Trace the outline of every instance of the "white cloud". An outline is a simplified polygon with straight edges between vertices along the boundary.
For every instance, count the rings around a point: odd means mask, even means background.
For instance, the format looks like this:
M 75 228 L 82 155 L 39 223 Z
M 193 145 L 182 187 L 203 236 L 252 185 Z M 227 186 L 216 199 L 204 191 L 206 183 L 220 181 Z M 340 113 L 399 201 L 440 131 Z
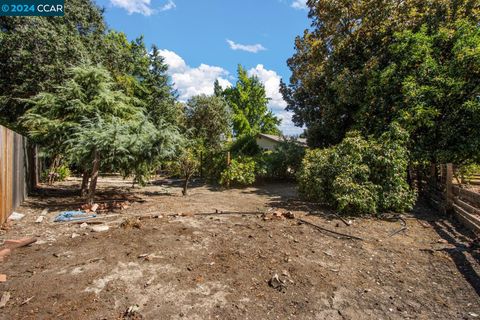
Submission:
M 266 69 L 261 63 L 255 67 L 247 71 L 250 76 L 254 75 L 258 77 L 260 81 L 264 84 L 266 92 L 267 97 L 271 99 L 269 105 L 273 111 L 277 111 L 284 110 L 287 105 L 279 91 L 280 87 L 280 82 L 281 78 L 275 71 Z
M 172 51 L 164 49 L 160 51 L 160 55 L 164 57 L 166 63 L 169 67 L 169 74 L 179 94 L 179 100 L 184 102 L 195 95 L 202 94 L 211 95 L 214 91 L 214 81 L 218 80 L 221 86 L 225 88 L 233 85 L 228 79 L 235 81 L 234 77 L 226 70 L 221 67 L 202 64 L 195 68 L 188 65 L 182 57 Z M 266 69 L 263 65 L 260 64 L 248 71 L 249 76 L 256 75 L 264 85 L 267 97 L 270 98 L 269 107 L 282 121 L 280 128 L 285 135 L 297 135 L 303 132 L 303 129 L 295 127 L 292 121 L 292 113 L 284 110 L 287 105 L 279 91 L 281 78 L 275 71 Z
M 266 49 L 263 45 L 259 44 L 249 45 L 247 45 L 236 43 L 233 41 L 228 39 L 226 40 L 232 50 L 239 50 L 248 52 L 253 53 L 257 53 L 260 51 L 265 51 Z
M 183 58 L 182 58 L 174 52 L 164 49 L 166 50 L 158 50 L 160 51 L 160 55 L 164 58 L 165 63 L 168 65 L 169 69 L 169 74 L 179 73 L 183 72 L 188 68 Z
M 201 94 L 211 95 L 214 91 L 214 83 L 216 79 L 220 84 L 223 88 L 233 85 L 226 79 L 229 75 L 228 71 L 220 67 L 203 64 L 195 68 L 188 66 L 184 60 L 179 55 L 172 51 L 166 50 L 160 50 L 160 55 L 165 58 L 165 63 L 170 67 L 168 72 L 172 79 L 175 89 L 177 89 L 179 94 L 179 99 L 184 102 L 193 96 Z
M 291 136 L 295 135 L 299 135 L 303 133 L 304 129 L 295 126 L 292 120 L 293 112 L 285 111 L 281 111 L 283 112 L 278 112 L 277 111 L 276 116 L 282 120 L 280 125 L 280 129 L 284 135 Z
M 292 112 L 285 111 L 287 104 L 284 100 L 280 92 L 280 82 L 281 78 L 275 71 L 266 69 L 261 63 L 248 71 L 249 76 L 255 75 L 264 84 L 267 97 L 270 98 L 269 104 L 269 108 L 273 111 L 276 116 L 282 120 L 280 127 L 284 135 L 297 135 L 303 132 L 302 128 L 295 127 L 292 120 Z
M 294 0 L 291 5 L 291 7 L 292 7 L 299 10 L 306 10 L 307 8 L 306 0 Z
M 129 14 L 138 13 L 148 16 L 152 14 L 154 10 L 150 8 L 150 4 L 151 0 L 110 0 L 110 1 L 114 6 L 122 8 L 126 10 Z
M 160 10 L 161 11 L 166 11 L 176 8 L 176 4 L 172 0 L 168 0 L 168 2 L 161 7 Z
M 138 13 L 147 16 L 149 16 L 157 12 L 157 11 L 151 7 L 151 0 L 110 0 L 111 4 L 118 7 L 125 9 L 129 14 Z M 170 10 L 175 8 L 176 6 L 173 0 L 169 0 L 161 7 L 160 7 L 158 11 L 166 11 Z

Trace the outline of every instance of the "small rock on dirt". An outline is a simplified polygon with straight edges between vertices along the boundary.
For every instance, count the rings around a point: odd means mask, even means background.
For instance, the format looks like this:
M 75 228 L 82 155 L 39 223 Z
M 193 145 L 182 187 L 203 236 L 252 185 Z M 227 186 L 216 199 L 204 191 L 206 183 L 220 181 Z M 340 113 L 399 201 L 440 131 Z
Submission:
M 284 214 L 284 216 L 288 219 L 294 219 L 296 218 L 295 214 L 289 211 Z
M 42 223 L 45 217 L 45 216 L 42 215 L 38 217 L 35 222 L 38 223 Z
M 9 293 L 11 292 L 5 291 L 2 295 L 2 296 L 0 300 L 0 308 L 4 308 L 10 299 L 11 294 Z
M 142 227 L 141 221 L 138 218 L 134 217 L 128 217 L 130 218 L 126 218 L 120 225 L 123 229 L 134 228 L 141 229 Z
M 274 276 L 270 279 L 268 283 L 270 287 L 279 291 L 284 291 L 282 290 L 286 289 L 285 281 L 279 278 L 278 274 L 274 274 Z
M 141 319 L 144 318 L 140 315 L 139 311 L 139 307 L 138 305 L 134 305 L 127 308 L 123 315 L 123 319 Z
M 105 225 L 96 225 L 98 226 L 93 226 L 89 229 L 93 232 L 105 232 L 109 230 L 109 226 Z
M 9 216 L 9 218 L 7 219 L 11 220 L 18 221 L 24 218 L 25 215 L 20 213 L 14 212 Z
M 296 218 L 295 214 L 289 211 L 288 212 L 276 211 L 269 211 L 267 212 L 262 214 L 262 218 L 264 221 L 271 220 L 282 220 L 286 218 L 289 219 L 294 219 Z
M 80 234 L 74 233 L 72 233 L 71 238 L 73 239 L 77 237 L 80 237 Z

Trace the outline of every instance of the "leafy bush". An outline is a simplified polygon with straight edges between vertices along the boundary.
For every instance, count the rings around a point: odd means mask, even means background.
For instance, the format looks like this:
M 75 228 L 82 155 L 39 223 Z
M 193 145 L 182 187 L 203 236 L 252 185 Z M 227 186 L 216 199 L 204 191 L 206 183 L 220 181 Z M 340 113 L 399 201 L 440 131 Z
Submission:
M 457 168 L 457 172 L 460 177 L 460 182 L 463 184 L 470 184 L 475 174 L 479 174 L 480 172 L 480 165 L 478 164 L 472 163 L 474 164 L 469 164 L 460 166 Z
M 300 194 L 306 199 L 327 204 L 342 213 L 355 214 L 374 214 L 387 211 L 403 211 L 411 209 L 416 199 L 415 193 L 406 182 L 408 155 L 405 145 L 408 137 L 405 131 L 395 124 L 377 140 L 373 138 L 366 140 L 356 131 L 350 132 L 340 144 L 330 148 L 307 151 L 307 153 L 298 176 Z
M 237 156 L 242 156 L 253 157 L 260 154 L 261 150 L 256 141 L 256 135 L 250 135 L 244 134 L 246 135 L 239 136 L 232 144 L 230 148 L 232 155 Z
M 221 174 L 227 167 L 227 156 L 228 150 L 223 150 L 206 152 L 203 154 L 202 165 L 202 172 L 203 176 L 207 181 L 216 183 L 221 179 Z
M 51 172 L 50 169 L 45 170 L 41 175 L 41 181 L 45 183 L 49 181 L 51 176 L 54 183 L 55 182 L 60 181 L 64 181 L 71 175 L 71 171 L 67 165 L 62 165 L 56 168 Z
M 301 166 L 303 158 L 305 155 L 305 149 L 293 140 L 285 140 L 278 145 L 273 151 L 264 153 L 263 160 L 267 177 L 282 179 L 289 179 L 295 177 Z
M 231 183 L 242 185 L 250 185 L 254 183 L 256 175 L 255 176 L 256 163 L 252 158 L 248 157 L 241 157 L 232 160 L 230 165 L 222 172 L 221 176 L 220 183 L 227 186 Z

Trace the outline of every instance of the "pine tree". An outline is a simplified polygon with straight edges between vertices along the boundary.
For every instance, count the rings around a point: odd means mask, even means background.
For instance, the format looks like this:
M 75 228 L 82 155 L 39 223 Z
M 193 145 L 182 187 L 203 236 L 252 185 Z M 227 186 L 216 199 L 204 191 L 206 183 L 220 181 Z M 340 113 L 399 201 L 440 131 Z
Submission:
M 43 91 L 48 91 L 62 83 L 67 76 L 67 70 L 73 66 L 89 63 L 100 63 L 105 58 L 102 54 L 102 39 L 106 28 L 103 18 L 103 12 L 90 0 L 72 0 L 65 3 L 66 16 L 62 17 L 47 18 L 43 17 L 0 17 L 0 123 L 4 123 L 21 131 L 22 129 L 17 122 L 18 118 L 23 115 L 29 106 L 24 100 L 32 97 Z
M 71 78 L 52 92 L 39 93 L 31 102 L 33 106 L 22 119 L 24 126 L 28 128 L 30 137 L 47 148 L 66 155 L 70 162 L 83 170 L 82 194 L 86 193 L 87 184 L 89 181 L 88 194 L 89 201 L 93 203 L 99 170 L 114 171 L 118 170 L 127 174 L 134 174 L 139 182 L 157 165 L 159 160 L 172 155 L 180 138 L 176 129 L 166 124 L 160 127 L 154 125 L 145 115 L 143 109 L 137 106 L 134 99 L 115 89 L 116 85 L 108 71 L 102 68 L 89 66 L 70 69 Z
M 223 95 L 224 90 L 220 84 L 218 79 L 216 79 L 214 83 L 214 96 L 220 97 L 224 96 Z

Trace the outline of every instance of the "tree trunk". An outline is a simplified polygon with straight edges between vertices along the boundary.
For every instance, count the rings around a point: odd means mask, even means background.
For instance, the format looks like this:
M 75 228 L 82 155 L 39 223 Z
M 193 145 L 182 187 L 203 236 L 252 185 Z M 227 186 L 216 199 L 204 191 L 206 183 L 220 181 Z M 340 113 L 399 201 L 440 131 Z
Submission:
M 429 180 L 431 189 L 434 189 L 437 185 L 438 181 L 437 174 L 437 169 L 436 164 L 432 162 L 430 165 L 430 178 Z
M 94 151 L 94 156 L 92 172 L 90 177 L 90 181 L 88 197 L 88 203 L 93 205 L 97 183 L 99 173 L 100 163 L 100 157 L 97 150 Z
M 412 175 L 412 171 L 410 165 L 408 165 L 407 168 L 407 182 L 411 189 L 413 189 L 414 188 Z
M 39 181 L 38 176 L 38 163 L 37 158 L 36 147 L 32 142 L 28 141 L 27 142 L 27 157 L 28 179 L 28 191 L 31 192 L 36 189 L 37 186 Z
M 200 178 L 202 179 L 204 178 L 203 173 L 203 167 L 204 163 L 203 165 L 204 159 L 203 152 L 204 151 L 200 152 Z
M 182 196 L 187 196 L 188 192 L 188 188 L 189 178 L 191 177 L 187 176 L 186 176 L 184 181 L 182 194 L 184 195 Z
M 81 194 L 81 197 L 85 197 L 87 195 L 88 191 L 88 186 L 89 178 L 90 174 L 89 174 L 88 170 L 85 169 L 82 176 Z
M 420 194 L 423 190 L 423 177 L 422 170 L 419 166 L 417 169 L 417 177 L 418 191 Z
M 229 150 L 227 153 L 227 167 L 230 167 L 231 163 L 231 153 Z M 226 186 L 228 190 L 230 187 L 230 178 L 227 178 L 227 184 Z
M 60 166 L 62 157 L 60 155 L 56 155 L 49 169 L 48 184 L 49 185 L 53 185 L 55 181 L 55 179 L 56 169 Z

